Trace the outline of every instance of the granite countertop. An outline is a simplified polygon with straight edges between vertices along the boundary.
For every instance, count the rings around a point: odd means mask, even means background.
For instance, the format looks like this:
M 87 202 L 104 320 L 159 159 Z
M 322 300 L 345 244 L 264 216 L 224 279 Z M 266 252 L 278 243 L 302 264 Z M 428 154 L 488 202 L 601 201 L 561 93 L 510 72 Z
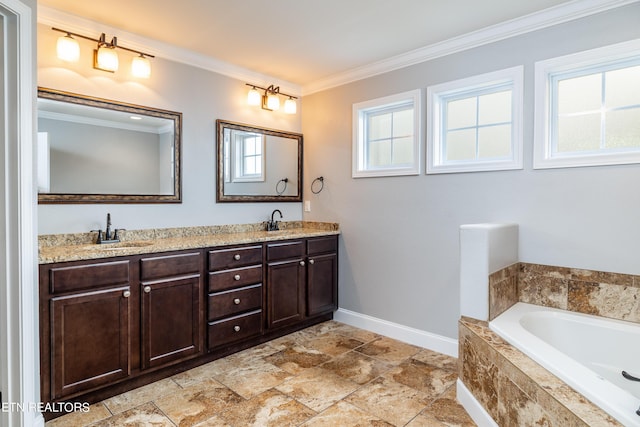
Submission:
M 219 226 L 192 227 L 123 231 L 121 235 L 121 243 L 95 245 L 95 233 L 82 233 L 39 236 L 39 264 L 84 260 L 180 250 L 263 242 L 340 234 L 338 224 L 332 223 L 294 221 L 281 223 L 279 231 L 264 231 L 263 223 Z

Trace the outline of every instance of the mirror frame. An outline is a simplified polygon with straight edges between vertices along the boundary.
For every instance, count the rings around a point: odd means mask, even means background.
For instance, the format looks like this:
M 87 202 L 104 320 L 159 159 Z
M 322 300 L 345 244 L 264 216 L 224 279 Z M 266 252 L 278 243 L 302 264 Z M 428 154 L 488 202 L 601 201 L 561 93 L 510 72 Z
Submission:
M 302 202 L 303 135 L 299 133 L 282 131 L 218 119 L 216 120 L 217 140 L 217 147 L 216 202 Z M 232 129 L 250 132 L 253 132 L 296 140 L 298 144 L 297 174 L 297 195 L 289 196 L 267 195 L 224 195 L 224 158 L 223 143 L 224 139 L 223 134 L 225 129 Z
M 173 121 L 174 125 L 174 179 L 173 194 L 76 194 L 54 193 L 38 193 L 38 204 L 87 204 L 110 203 L 126 204 L 133 203 L 181 203 L 181 158 L 182 120 L 182 113 L 125 103 L 46 88 L 38 87 L 38 98 L 46 99 L 136 114 L 168 119 Z

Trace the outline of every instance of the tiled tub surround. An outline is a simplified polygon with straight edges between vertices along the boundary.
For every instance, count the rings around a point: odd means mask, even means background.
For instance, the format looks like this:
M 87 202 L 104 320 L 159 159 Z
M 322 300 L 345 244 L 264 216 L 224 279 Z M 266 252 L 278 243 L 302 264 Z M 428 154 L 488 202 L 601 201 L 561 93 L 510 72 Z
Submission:
M 459 360 L 460 378 L 467 388 L 495 421 L 500 425 L 595 426 L 613 426 L 619 423 L 570 387 L 490 330 L 487 322 L 464 317 L 459 321 Z M 491 321 L 518 301 L 616 319 L 640 323 L 640 276 L 534 264 L 519 262 L 489 275 L 489 317 Z
M 188 227 L 160 229 L 126 230 L 121 231 L 121 243 L 96 245 L 96 232 L 86 233 L 43 235 L 39 236 L 39 264 L 84 260 L 111 257 L 210 247 L 302 238 L 339 234 L 338 224 L 330 223 L 298 221 L 281 222 L 279 231 L 265 231 L 264 223 L 212 226 Z
M 518 301 L 576 312 L 640 323 L 640 276 L 632 275 L 526 263 L 517 263 L 489 275 L 489 311 L 491 320 Z
M 597 426 L 621 426 L 618 422 L 552 374 L 489 329 L 487 322 L 463 317 L 459 322 L 459 377 L 475 398 L 495 421 L 500 426 L 592 427 Z

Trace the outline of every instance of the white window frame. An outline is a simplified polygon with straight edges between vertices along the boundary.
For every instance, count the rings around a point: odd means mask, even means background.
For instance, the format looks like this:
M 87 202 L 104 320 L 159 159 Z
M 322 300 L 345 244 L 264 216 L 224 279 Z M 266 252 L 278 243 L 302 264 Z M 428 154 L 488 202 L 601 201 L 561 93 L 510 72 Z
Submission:
M 553 137 L 556 120 L 552 115 L 553 90 L 552 83 L 553 76 L 563 73 L 577 72 L 591 68 L 594 73 L 601 71 L 615 63 L 631 62 L 634 58 L 640 59 L 640 39 L 630 41 L 537 62 L 535 64 L 535 105 L 533 169 L 578 167 L 640 163 L 640 148 L 622 151 L 556 154 L 553 150 Z
M 235 148 L 233 182 L 265 182 L 265 161 L 266 135 L 243 133 L 236 135 Z M 247 174 L 244 165 L 246 157 L 260 157 L 259 161 L 261 165 L 261 172 L 258 174 Z M 259 138 L 260 140 L 258 144 L 261 146 L 261 154 L 248 156 L 245 153 L 245 141 L 250 138 Z
M 421 89 L 414 90 L 363 102 L 353 104 L 353 131 L 352 164 L 352 178 L 393 176 L 420 175 L 420 167 L 422 132 L 421 118 L 422 114 L 422 93 Z M 408 103 L 413 102 L 413 118 L 414 122 L 413 143 L 413 159 L 410 165 L 405 167 L 367 168 L 366 163 L 365 131 L 366 127 L 365 115 L 370 112 Z
M 432 174 L 505 170 L 523 169 L 523 65 L 509 68 L 427 87 L 427 147 L 426 174 Z M 511 156 L 505 159 L 475 160 L 448 162 L 444 160 L 445 147 L 442 136 L 445 129 L 442 110 L 446 101 L 453 96 L 466 94 L 470 97 L 480 95 L 489 90 L 500 87 L 508 87 L 512 90 Z

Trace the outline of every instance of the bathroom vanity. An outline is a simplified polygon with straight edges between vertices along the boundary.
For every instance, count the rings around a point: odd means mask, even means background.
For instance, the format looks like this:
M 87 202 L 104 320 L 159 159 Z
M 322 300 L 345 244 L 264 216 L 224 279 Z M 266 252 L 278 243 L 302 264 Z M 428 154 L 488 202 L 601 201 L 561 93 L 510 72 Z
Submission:
M 114 246 L 85 244 L 40 247 L 40 314 L 41 398 L 43 402 L 94 402 L 320 322 L 331 319 L 337 306 L 338 234 L 337 227 L 319 228 L 302 224 L 302 226 L 271 232 L 260 231 L 219 233 L 120 243 Z

